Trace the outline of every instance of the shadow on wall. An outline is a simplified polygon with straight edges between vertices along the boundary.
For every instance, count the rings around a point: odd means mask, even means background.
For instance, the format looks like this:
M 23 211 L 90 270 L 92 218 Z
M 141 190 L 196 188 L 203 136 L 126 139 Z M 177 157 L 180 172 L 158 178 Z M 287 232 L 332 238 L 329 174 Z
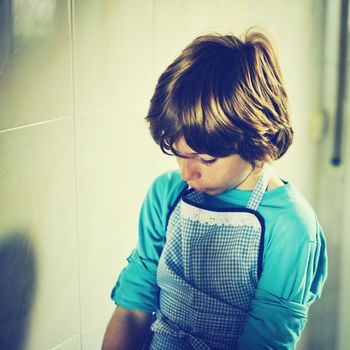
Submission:
M 34 300 L 36 288 L 36 264 L 33 250 L 27 233 L 12 232 L 0 240 L 0 349 L 7 349 L 20 350 L 25 348 L 25 345 L 31 318 L 31 311 Z
M 12 1 L 6 1 L 0 0 L 0 59 L 0 78 L 5 68 L 7 63 L 10 57 L 10 54 L 12 50 L 13 40 L 13 26 L 12 5 Z

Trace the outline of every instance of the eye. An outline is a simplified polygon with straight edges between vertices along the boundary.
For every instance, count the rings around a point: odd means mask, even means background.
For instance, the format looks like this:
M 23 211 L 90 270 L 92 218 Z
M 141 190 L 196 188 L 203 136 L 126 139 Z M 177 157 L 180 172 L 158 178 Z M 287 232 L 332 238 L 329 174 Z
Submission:
M 203 164 L 208 166 L 216 162 L 217 159 L 208 160 L 202 159 L 200 159 L 200 162 Z

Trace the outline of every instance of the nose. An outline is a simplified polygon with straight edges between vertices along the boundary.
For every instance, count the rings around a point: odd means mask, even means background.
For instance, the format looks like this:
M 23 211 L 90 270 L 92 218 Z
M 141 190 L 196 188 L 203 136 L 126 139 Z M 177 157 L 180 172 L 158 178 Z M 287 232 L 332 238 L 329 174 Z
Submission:
M 196 161 L 190 158 L 189 159 L 185 158 L 178 158 L 178 166 L 179 164 L 181 178 L 185 181 L 189 181 L 198 180 L 201 176 L 201 175 L 198 169 L 196 169 L 196 165 L 193 163 Z

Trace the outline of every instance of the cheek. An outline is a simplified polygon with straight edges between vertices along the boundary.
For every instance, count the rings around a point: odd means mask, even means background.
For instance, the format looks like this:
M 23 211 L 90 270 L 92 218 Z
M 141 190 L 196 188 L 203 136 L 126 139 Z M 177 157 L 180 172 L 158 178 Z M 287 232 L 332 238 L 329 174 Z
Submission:
M 219 166 L 214 168 L 209 169 L 206 173 L 207 177 L 211 179 L 213 182 L 223 184 L 227 182 L 230 182 L 235 175 L 235 171 L 234 167 L 226 166 Z
M 222 171 L 221 167 L 209 166 L 210 167 L 201 168 L 201 173 L 202 177 L 211 181 L 212 182 L 216 183 L 221 182 L 222 176 Z

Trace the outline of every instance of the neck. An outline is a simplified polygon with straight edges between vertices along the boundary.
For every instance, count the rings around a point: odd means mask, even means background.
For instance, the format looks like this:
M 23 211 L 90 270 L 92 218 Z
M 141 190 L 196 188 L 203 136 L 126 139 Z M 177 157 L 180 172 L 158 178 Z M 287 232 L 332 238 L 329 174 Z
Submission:
M 257 183 L 260 177 L 263 170 L 263 167 L 255 168 L 251 167 L 253 168 L 248 172 L 248 175 L 243 178 L 243 180 L 234 187 L 233 188 L 241 190 L 254 190 Z

